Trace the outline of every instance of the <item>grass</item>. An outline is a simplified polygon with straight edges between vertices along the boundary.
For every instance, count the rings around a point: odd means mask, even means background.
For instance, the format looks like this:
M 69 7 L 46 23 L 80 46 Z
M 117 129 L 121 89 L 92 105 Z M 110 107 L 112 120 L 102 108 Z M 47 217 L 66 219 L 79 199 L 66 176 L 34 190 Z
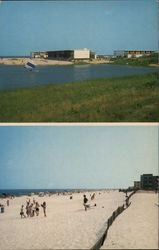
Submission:
M 84 62 L 81 61 L 77 62 L 79 61 L 75 62 L 74 61 L 73 65 L 86 65 L 91 63 L 89 62 L 82 61 Z
M 0 91 L 0 122 L 154 122 L 159 121 L 159 88 L 157 80 L 158 76 L 157 73 L 153 73 L 147 75 L 116 78 L 108 79 L 98 79 L 60 85 L 52 85 L 23 89 L 7 91 Z
M 133 66 L 148 66 L 152 64 L 153 64 L 157 65 L 158 63 L 158 53 L 155 53 L 149 56 L 145 56 L 137 58 L 130 58 L 122 57 L 118 57 L 114 59 L 113 58 L 113 63 L 116 64 L 123 64 L 123 65 L 127 64 Z

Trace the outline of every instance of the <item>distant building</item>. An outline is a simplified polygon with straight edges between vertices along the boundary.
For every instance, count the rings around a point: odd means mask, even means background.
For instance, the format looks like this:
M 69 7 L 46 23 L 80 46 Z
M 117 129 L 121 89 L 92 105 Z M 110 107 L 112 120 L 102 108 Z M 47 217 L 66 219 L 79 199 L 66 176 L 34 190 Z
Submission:
M 114 51 L 114 56 L 117 57 L 123 57 L 127 56 L 127 52 L 123 50 L 118 50 Z
M 40 58 L 40 52 L 30 52 L 30 57 L 33 58 Z
M 140 176 L 140 181 L 141 189 L 152 190 L 158 189 L 158 178 L 159 178 L 158 176 L 154 176 L 151 174 L 144 174 Z
M 91 51 L 91 50 L 84 48 L 84 49 L 66 50 L 55 51 L 37 52 L 31 52 L 31 57 L 34 58 L 45 58 L 57 60 L 88 60 L 92 58 L 96 59 L 96 53 Z
M 155 54 L 155 51 L 147 50 L 142 50 L 144 51 L 138 50 L 118 50 L 114 51 L 114 56 L 117 57 L 124 57 L 131 58 L 136 57 L 134 58 L 145 56 L 149 56 L 153 54 L 154 52 Z
M 134 181 L 134 188 L 136 189 L 140 189 L 140 181 Z
M 99 54 L 101 55 L 96 55 L 96 58 L 98 59 L 111 60 L 109 59 L 113 58 L 115 57 L 113 55 L 109 55 Z

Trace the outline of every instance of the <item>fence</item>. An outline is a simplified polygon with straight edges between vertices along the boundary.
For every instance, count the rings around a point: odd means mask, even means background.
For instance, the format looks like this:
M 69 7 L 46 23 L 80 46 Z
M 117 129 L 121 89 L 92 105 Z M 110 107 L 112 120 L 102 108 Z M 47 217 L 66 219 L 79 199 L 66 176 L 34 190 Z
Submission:
M 131 203 L 129 202 L 129 198 L 130 199 L 132 195 L 136 193 L 136 191 L 134 191 L 126 198 L 125 203 L 126 204 L 122 204 L 124 205 L 118 207 L 112 214 L 107 221 L 107 226 L 105 231 L 95 244 L 91 249 L 91 250 L 100 249 L 100 248 L 104 243 L 105 239 L 106 239 L 109 228 L 112 224 L 114 220 L 115 220 L 117 216 L 121 214 L 124 210 L 128 208 Z

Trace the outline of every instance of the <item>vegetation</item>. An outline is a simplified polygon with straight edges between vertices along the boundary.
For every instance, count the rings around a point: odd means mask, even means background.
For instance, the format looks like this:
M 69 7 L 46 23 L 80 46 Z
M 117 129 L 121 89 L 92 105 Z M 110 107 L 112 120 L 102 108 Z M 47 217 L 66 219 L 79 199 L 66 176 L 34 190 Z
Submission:
M 113 60 L 114 64 L 126 64 L 134 66 L 148 66 L 152 64 L 158 64 L 158 53 L 155 53 L 150 56 L 145 56 L 137 58 L 132 58 L 122 57 L 118 57 L 114 59 Z
M 150 122 L 159 121 L 159 87 L 157 81 L 157 73 L 154 73 L 146 75 L 106 79 L 98 79 L 60 85 L 52 85 L 37 87 L 26 89 L 22 89 L 7 91 L 0 91 L 0 122 Z
M 74 65 L 86 65 L 91 63 L 89 62 L 81 61 L 77 61 L 72 64 Z

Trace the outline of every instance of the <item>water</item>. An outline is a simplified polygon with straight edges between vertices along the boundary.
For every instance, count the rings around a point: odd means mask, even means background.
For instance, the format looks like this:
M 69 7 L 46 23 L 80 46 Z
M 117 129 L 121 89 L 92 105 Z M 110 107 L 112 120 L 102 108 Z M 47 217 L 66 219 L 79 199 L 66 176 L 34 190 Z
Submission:
M 37 194 L 41 192 L 47 193 L 45 192 L 56 193 L 60 193 L 67 192 L 80 191 L 91 190 L 91 191 L 96 189 L 73 189 L 69 188 L 71 189 L 0 189 L 0 198 L 4 192 L 7 195 L 11 195 L 18 196 L 27 195 L 31 193 L 33 193 Z
M 134 75 L 139 75 L 153 72 L 157 72 L 158 70 L 157 68 L 143 67 L 139 67 L 124 65 L 108 65 L 105 64 L 101 65 L 87 65 L 73 66 L 75 65 L 67 66 L 38 66 L 36 71 L 32 72 L 26 70 L 23 66 L 11 65 L 0 65 L 0 90 L 24 88 L 49 84 L 60 84 L 89 79 L 115 77 Z
M 13 195 L 18 196 L 27 195 L 31 193 L 33 193 L 37 194 L 41 192 L 48 192 L 55 193 L 60 192 L 58 193 L 66 192 L 70 192 L 74 190 L 72 189 L 0 189 L 0 198 L 4 192 L 5 194 L 9 195 Z

